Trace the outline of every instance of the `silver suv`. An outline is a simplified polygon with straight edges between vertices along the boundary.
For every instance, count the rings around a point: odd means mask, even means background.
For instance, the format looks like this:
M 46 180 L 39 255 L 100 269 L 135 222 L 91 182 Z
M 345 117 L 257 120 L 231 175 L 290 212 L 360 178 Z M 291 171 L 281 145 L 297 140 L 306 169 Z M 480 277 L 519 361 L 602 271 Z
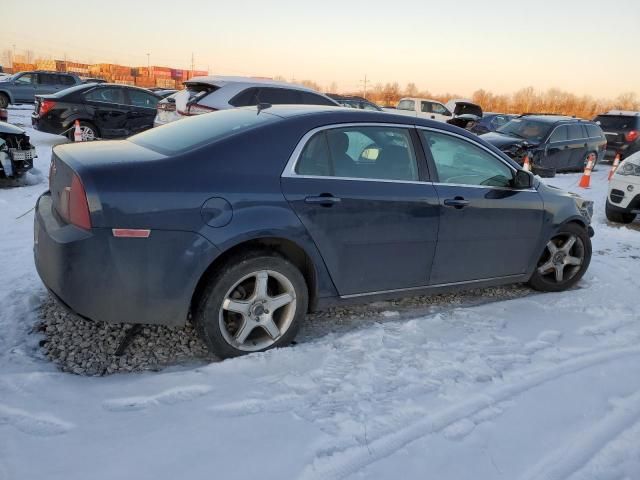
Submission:
M 19 72 L 9 77 L 0 80 L 0 108 L 6 108 L 9 104 L 18 103 L 33 103 L 36 95 L 52 94 L 83 82 L 78 76 L 73 74 L 50 71 L 28 71 L 26 72 Z
M 153 126 L 159 126 L 189 116 L 215 111 L 247 106 L 254 106 L 260 103 L 275 105 L 280 104 L 300 104 L 338 106 L 338 103 L 330 98 L 307 87 L 278 81 L 244 77 L 206 76 L 196 77 L 184 83 L 185 89 L 178 92 L 159 102 L 157 106 L 157 114 Z

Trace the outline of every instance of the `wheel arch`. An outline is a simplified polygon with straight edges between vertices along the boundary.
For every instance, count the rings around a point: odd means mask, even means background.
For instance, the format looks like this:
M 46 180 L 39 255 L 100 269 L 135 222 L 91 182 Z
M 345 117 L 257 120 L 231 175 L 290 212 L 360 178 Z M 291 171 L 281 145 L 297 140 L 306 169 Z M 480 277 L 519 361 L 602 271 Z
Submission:
M 305 249 L 292 240 L 282 237 L 268 236 L 243 241 L 229 248 L 215 258 L 200 276 L 193 293 L 190 305 L 190 311 L 195 312 L 198 304 L 207 285 L 223 265 L 251 252 L 277 253 L 295 265 L 301 272 L 307 284 L 309 299 L 309 312 L 314 309 L 318 301 L 318 273 L 311 257 Z
M 13 96 L 9 90 L 1 89 L 0 92 L 0 94 L 8 96 L 9 104 L 13 104 L 14 103 L 14 99 Z

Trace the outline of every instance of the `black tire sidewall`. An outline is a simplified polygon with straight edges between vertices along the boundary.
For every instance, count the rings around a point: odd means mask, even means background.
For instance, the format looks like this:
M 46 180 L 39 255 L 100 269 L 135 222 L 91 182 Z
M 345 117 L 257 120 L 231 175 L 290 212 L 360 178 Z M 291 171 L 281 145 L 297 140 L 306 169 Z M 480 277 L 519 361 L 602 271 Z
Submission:
M 8 108 L 8 107 L 10 104 L 9 98 L 6 94 L 2 93 L 0 93 L 0 108 Z
M 608 220 L 615 223 L 627 224 L 632 223 L 635 219 L 636 215 L 632 213 L 622 212 L 614 210 L 607 199 L 605 207 L 605 213 Z
M 561 234 L 572 234 L 577 236 L 582 240 L 585 251 L 583 262 L 579 271 L 570 279 L 561 283 L 551 282 L 545 279 L 537 270 L 538 266 L 536 261 L 536 266 L 533 274 L 528 284 L 535 290 L 546 292 L 558 292 L 566 290 L 572 287 L 579 282 L 589 267 L 592 255 L 592 246 L 590 237 L 586 228 L 575 223 L 569 223 L 560 227 L 552 236 L 549 240 Z
M 212 277 L 204 291 L 194 319 L 197 330 L 211 353 L 221 358 L 229 358 L 256 352 L 239 350 L 226 341 L 220 329 L 219 320 L 219 312 L 226 294 L 239 279 L 251 273 L 261 270 L 273 270 L 285 276 L 293 285 L 296 296 L 296 310 L 293 321 L 286 333 L 270 346 L 259 351 L 288 346 L 294 339 L 306 314 L 308 303 L 308 294 L 307 285 L 303 276 L 297 267 L 277 253 L 263 253 L 245 255 L 235 261 L 228 261 L 216 275 Z

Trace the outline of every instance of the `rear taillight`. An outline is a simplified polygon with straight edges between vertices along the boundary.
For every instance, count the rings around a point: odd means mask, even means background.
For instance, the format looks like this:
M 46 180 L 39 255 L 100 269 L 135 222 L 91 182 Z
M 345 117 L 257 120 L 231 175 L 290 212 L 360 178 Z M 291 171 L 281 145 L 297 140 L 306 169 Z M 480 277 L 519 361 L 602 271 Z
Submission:
M 85 190 L 79 177 L 75 174 L 72 175 L 71 186 L 65 187 L 60 198 L 59 206 L 57 209 L 60 215 L 68 222 L 76 226 L 87 230 L 91 229 L 91 222 L 87 199 Z
M 158 110 L 167 111 L 175 111 L 176 109 L 175 103 L 171 103 L 167 102 L 168 103 L 159 103 L 157 104 L 157 108 Z
M 212 112 L 217 111 L 217 109 L 200 105 L 196 104 L 192 104 L 187 106 L 187 109 L 185 114 L 189 116 L 192 115 L 197 115 L 204 114 Z
M 625 140 L 628 142 L 632 142 L 636 140 L 640 135 L 640 132 L 637 130 L 632 130 L 626 133 L 625 134 Z
M 40 114 L 38 115 L 44 115 L 47 113 L 55 106 L 56 102 L 52 100 L 48 100 L 44 99 L 40 104 L 38 113 Z

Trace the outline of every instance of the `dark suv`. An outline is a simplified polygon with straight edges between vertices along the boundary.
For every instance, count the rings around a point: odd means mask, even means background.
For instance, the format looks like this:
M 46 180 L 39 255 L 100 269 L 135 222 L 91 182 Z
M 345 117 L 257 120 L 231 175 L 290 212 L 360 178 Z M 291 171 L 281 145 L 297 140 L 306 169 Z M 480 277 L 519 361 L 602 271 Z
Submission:
M 640 112 L 614 110 L 597 116 L 593 119 L 601 128 L 606 135 L 607 143 L 605 158 L 609 159 L 614 158 L 618 152 L 623 159 L 639 151 L 640 151 Z
M 594 161 L 594 165 L 604 157 L 607 141 L 600 127 L 593 122 L 560 115 L 527 114 L 516 117 L 495 131 L 481 135 L 484 140 L 494 145 L 520 164 L 523 163 L 525 155 L 529 156 L 534 168 L 541 174 L 558 171 L 578 171 L 583 169 L 590 158 Z
M 7 80 L 0 82 L 0 108 L 6 108 L 9 104 L 18 103 L 33 103 L 36 95 L 47 94 L 52 94 L 75 85 L 82 83 L 81 78 L 74 74 L 49 71 L 30 71 L 26 72 L 20 72 L 13 75 Z

